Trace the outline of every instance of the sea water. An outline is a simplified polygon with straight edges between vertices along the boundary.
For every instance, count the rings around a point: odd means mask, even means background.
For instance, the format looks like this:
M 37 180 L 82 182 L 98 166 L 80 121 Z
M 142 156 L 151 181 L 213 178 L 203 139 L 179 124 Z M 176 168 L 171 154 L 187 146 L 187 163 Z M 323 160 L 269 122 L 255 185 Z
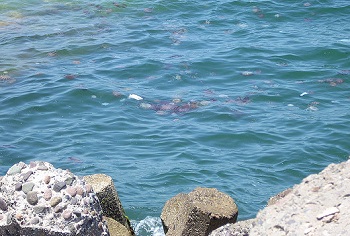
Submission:
M 39 160 L 51 162 L 57 168 L 69 169 L 78 176 L 104 172 L 113 178 L 122 203 L 138 235 L 163 235 L 160 217 L 162 208 L 167 200 L 181 192 L 188 193 L 198 186 L 216 188 L 234 198 L 239 208 L 239 220 L 251 218 L 264 207 L 269 197 L 299 182 L 307 175 L 318 172 L 331 163 L 345 161 L 349 158 L 350 96 L 350 4 L 348 0 L 328 1 L 233 1 L 223 0 L 193 1 L 87 0 L 1 0 L 0 8 L 0 174 L 4 175 L 13 163 Z

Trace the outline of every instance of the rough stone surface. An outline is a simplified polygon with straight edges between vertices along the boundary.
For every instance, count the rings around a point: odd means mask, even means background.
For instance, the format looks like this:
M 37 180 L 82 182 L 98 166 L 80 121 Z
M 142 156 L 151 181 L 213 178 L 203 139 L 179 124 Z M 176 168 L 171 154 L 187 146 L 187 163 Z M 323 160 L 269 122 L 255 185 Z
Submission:
M 132 231 L 131 233 L 129 229 L 123 225 L 115 220 L 109 217 L 102 217 L 106 220 L 110 234 L 112 236 L 133 236 Z
M 249 233 L 252 227 L 252 225 L 254 221 L 254 219 L 248 219 L 250 220 L 240 221 L 239 221 L 233 224 L 230 224 L 230 223 L 218 228 L 210 233 L 209 236 L 249 236 Z
M 26 183 L 22 184 L 22 191 L 26 194 L 28 194 L 28 192 L 32 191 L 34 186 L 34 183 L 32 182 L 24 182 Z M 16 190 L 16 186 L 15 184 L 15 188 Z
M 213 188 L 197 188 L 188 194 L 180 193 L 166 202 L 161 215 L 164 231 L 167 236 L 173 235 L 204 236 L 209 235 L 209 233 L 223 225 L 236 222 L 238 214 L 238 209 L 233 199 L 229 196 Z
M 38 202 L 38 197 L 37 192 L 33 191 L 29 191 L 27 194 L 27 202 L 31 205 L 36 205 Z
M 339 164 L 331 164 L 318 174 L 311 175 L 305 178 L 302 183 L 294 186 L 290 192 L 273 204 L 268 206 L 259 212 L 251 230 L 249 235 L 253 236 L 258 235 L 350 235 L 350 168 L 350 160 Z
M 125 217 L 125 213 L 120 200 L 112 179 L 111 177 L 104 174 L 96 174 L 94 175 L 84 176 L 85 181 L 88 183 L 88 187 L 90 185 L 100 200 L 101 208 L 102 206 L 104 216 L 109 217 L 124 225 L 133 235 L 133 231 L 130 225 L 129 220 Z
M 36 236 L 43 235 L 56 236 L 77 235 L 86 236 L 109 235 L 106 222 L 102 218 L 102 210 L 100 206 L 98 198 L 94 192 L 86 190 L 86 184 L 84 180 L 73 175 L 68 171 L 54 168 L 50 163 L 42 162 L 33 162 L 28 165 L 22 162 L 11 167 L 5 176 L 2 177 L 0 183 L 0 235 L 27 235 Z M 76 204 L 71 204 L 71 198 L 72 191 L 67 192 L 66 183 L 67 178 L 71 187 L 79 187 L 81 194 L 75 196 L 76 200 Z M 19 182 L 22 187 L 23 191 L 19 191 Z M 50 181 L 46 176 L 50 176 Z M 55 192 L 50 190 L 55 188 Z
M 58 181 L 60 182 L 55 183 L 53 187 L 53 190 L 57 192 L 59 192 L 64 188 L 66 187 L 66 182 L 62 181 Z
M 5 212 L 9 209 L 8 208 L 7 204 L 4 199 L 0 197 L 0 209 Z

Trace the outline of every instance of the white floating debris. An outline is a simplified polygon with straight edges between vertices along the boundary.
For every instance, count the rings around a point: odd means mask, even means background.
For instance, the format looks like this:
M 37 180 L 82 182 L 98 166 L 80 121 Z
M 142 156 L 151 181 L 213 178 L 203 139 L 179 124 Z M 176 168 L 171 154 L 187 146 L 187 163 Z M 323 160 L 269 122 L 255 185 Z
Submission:
M 251 76 L 255 74 L 251 71 L 243 71 L 241 74 L 244 76 Z
M 110 104 L 106 102 L 101 104 L 104 106 L 106 106 Z
M 309 107 L 305 110 L 312 111 L 318 111 L 318 108 L 315 106 L 309 105 L 311 106 L 307 106 Z
M 96 95 L 92 95 L 91 98 L 96 99 L 98 97 Z
M 135 94 L 131 94 L 127 97 L 130 99 L 141 100 L 143 100 L 143 98 Z
M 300 97 L 304 96 L 310 93 L 304 92 L 300 94 Z
M 288 104 L 287 106 L 291 107 L 295 106 L 293 104 Z

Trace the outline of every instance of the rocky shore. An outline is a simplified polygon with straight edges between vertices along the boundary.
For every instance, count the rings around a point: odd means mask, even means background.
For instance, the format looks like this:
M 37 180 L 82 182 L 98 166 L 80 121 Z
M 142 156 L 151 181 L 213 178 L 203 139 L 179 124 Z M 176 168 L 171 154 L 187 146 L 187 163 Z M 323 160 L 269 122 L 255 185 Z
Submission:
M 311 175 L 303 179 L 301 183 L 296 185 L 292 188 L 286 190 L 276 196 L 272 197 L 265 208 L 260 211 L 255 219 L 225 225 L 212 232 L 210 236 L 216 236 L 220 235 L 229 236 L 241 236 L 286 235 L 306 235 L 315 236 L 322 235 L 326 236 L 331 235 L 350 235 L 350 160 L 337 164 L 331 164 L 318 174 Z
M 350 235 L 350 160 L 339 164 L 331 164 L 320 173 L 311 175 L 306 178 L 299 184 L 271 198 L 267 206 L 258 213 L 256 218 L 237 222 L 238 209 L 234 201 L 230 196 L 212 188 L 197 188 L 188 194 L 181 193 L 168 200 L 165 204 L 161 216 L 165 235 L 212 236 L 287 235 Z M 118 235 L 132 236 L 134 233 L 126 216 L 111 177 L 101 174 L 82 177 L 76 176 L 68 170 L 55 169 L 50 163 L 37 161 L 26 164 L 21 162 L 12 166 L 0 180 L 0 235 L 51 235 L 55 236 L 76 235 Z
M 27 235 L 35 236 L 38 235 L 60 236 L 81 235 L 87 236 L 106 235 L 133 235 L 131 228 L 122 208 L 120 201 L 111 178 L 105 175 L 96 175 L 81 177 L 76 176 L 68 170 L 56 169 L 50 163 L 37 161 L 29 164 L 21 162 L 14 165 L 8 170 L 5 176 L 1 177 L 0 184 L 0 235 L 4 236 Z M 109 197 L 99 198 L 99 196 L 105 196 Z

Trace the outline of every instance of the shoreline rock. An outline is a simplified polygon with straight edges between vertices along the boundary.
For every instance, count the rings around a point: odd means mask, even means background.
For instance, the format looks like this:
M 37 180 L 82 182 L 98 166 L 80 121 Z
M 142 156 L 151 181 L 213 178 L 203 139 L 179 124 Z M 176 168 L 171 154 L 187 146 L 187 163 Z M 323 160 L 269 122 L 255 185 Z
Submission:
M 38 161 L 27 164 L 20 162 L 10 167 L 6 175 L 0 177 L 0 235 L 28 235 L 37 236 L 41 235 L 58 236 L 70 236 L 74 235 L 87 236 L 107 235 L 116 236 L 133 236 L 135 235 L 125 214 L 112 179 L 112 178 L 106 175 L 100 174 L 90 176 L 80 177 L 76 176 L 67 170 L 58 169 L 54 168 L 52 164 L 45 162 Z
M 166 235 L 252 236 L 259 235 L 346 235 L 350 233 L 350 216 L 349 212 L 350 204 L 350 160 L 337 164 L 331 164 L 318 174 L 309 175 L 298 184 L 270 198 L 266 207 L 260 211 L 255 218 L 234 223 L 237 219 L 238 211 L 233 199 L 215 189 L 198 188 L 188 194 L 181 193 L 166 202 L 161 217 Z M 135 235 L 121 205 L 118 195 L 111 177 L 99 174 L 91 176 L 79 177 L 67 170 L 55 169 L 50 163 L 37 161 L 27 164 L 20 162 L 12 166 L 4 176 L 0 176 L 0 235 L 48 235 L 52 236 L 79 235 L 89 236 L 102 235 L 120 235 L 131 236 Z
M 266 207 L 258 213 L 254 224 L 249 235 L 331 235 L 349 235 L 350 231 L 350 164 L 350 160 L 338 164 L 331 164 L 318 174 L 313 174 L 303 179 L 301 183 L 293 187 L 290 192 L 273 204 Z
M 287 235 L 350 235 L 350 160 L 337 164 L 331 164 L 319 173 L 310 175 L 303 179 L 301 183 L 293 186 L 270 198 L 266 207 L 258 212 L 256 218 L 238 222 L 234 224 L 228 224 L 213 231 L 209 236 L 242 236 Z
M 167 201 L 162 211 L 161 218 L 163 224 L 164 232 L 169 236 L 186 236 L 184 235 L 193 236 L 205 236 L 215 229 L 227 223 L 232 223 L 236 222 L 238 214 L 238 209 L 233 199 L 229 196 L 221 192 L 214 188 L 201 188 L 199 187 L 187 194 L 181 193 Z
M 13 165 L 1 179 L 0 184 L 0 235 L 50 235 L 54 236 L 63 235 L 82 235 L 86 236 L 105 235 L 109 235 L 106 222 L 102 220 L 102 210 L 97 197 L 81 177 L 73 175 L 69 170 L 56 169 L 50 163 L 36 161 L 38 162 L 32 162 L 28 165 L 22 162 Z M 81 192 L 73 196 L 67 187 L 72 188 L 80 188 Z
M 125 212 L 123 208 L 117 192 L 112 178 L 104 174 L 95 174 L 93 175 L 85 176 L 83 177 L 86 182 L 91 185 L 99 200 L 102 208 L 103 214 L 108 220 L 106 221 L 110 224 L 112 224 L 112 220 L 114 220 L 118 223 L 114 223 L 114 229 L 121 225 L 125 227 L 127 231 L 129 231 L 131 235 L 134 235 L 134 232 L 127 217 L 125 216 Z

